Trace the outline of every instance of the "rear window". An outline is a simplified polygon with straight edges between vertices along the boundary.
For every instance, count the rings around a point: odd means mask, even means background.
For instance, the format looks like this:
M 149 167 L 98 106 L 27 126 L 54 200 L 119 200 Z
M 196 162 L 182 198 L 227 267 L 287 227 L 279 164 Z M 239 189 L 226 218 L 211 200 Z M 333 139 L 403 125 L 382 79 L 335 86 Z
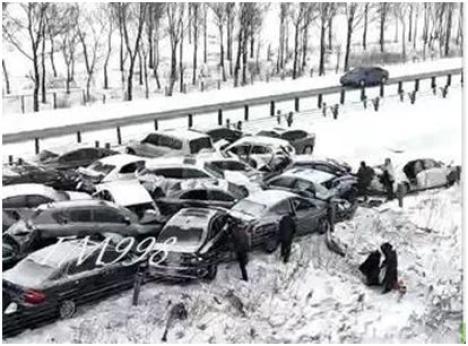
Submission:
M 202 138 L 195 139 L 191 141 L 190 142 L 190 150 L 191 154 L 195 154 L 199 153 L 202 149 L 212 149 L 212 143 L 210 138 L 208 137 L 204 137 Z
M 173 137 L 168 136 L 160 134 L 150 134 L 147 138 L 143 140 L 143 143 L 148 143 L 157 146 L 166 147 L 172 149 L 178 150 L 182 149 L 182 141 L 179 140 Z
M 230 171 L 242 171 L 242 172 L 251 170 L 251 168 L 245 164 L 241 162 L 235 161 L 213 161 L 205 163 L 205 166 L 210 169 L 215 170 L 219 172 Z
M 176 240 L 175 244 L 182 244 L 186 245 L 191 244 L 195 245 L 201 243 L 203 240 L 203 228 L 195 228 L 183 229 L 177 226 L 173 225 L 168 225 L 170 226 L 165 227 L 158 238 L 158 242 L 163 242 L 167 241 L 171 238 L 175 238 Z

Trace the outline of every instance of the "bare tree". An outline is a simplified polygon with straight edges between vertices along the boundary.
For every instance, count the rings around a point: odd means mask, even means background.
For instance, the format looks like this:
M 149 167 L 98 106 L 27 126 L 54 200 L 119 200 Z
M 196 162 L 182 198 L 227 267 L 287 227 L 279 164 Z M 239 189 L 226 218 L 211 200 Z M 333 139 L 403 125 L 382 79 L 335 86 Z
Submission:
M 226 81 L 226 74 L 224 62 L 224 28 L 227 23 L 227 3 L 215 2 L 217 3 L 209 3 L 208 6 L 213 11 L 215 23 L 218 29 L 219 37 L 220 53 L 219 68 L 221 72 L 223 81 Z
M 355 30 L 365 16 L 366 8 L 367 4 L 355 3 L 345 3 L 345 10 L 347 21 L 347 30 L 346 49 L 344 63 L 344 70 L 348 72 L 349 66 L 349 59 L 351 52 L 352 40 L 352 36 Z
M 445 38 L 444 55 L 447 56 L 449 55 L 450 51 L 451 32 L 452 30 L 452 19 L 454 7 L 454 3 L 446 3 L 447 7 L 446 16 L 446 23 Z
M 69 25 L 65 28 L 61 34 L 61 49 L 66 69 L 66 91 L 68 95 L 70 92 L 70 84 L 74 77 L 74 69 L 75 57 L 76 48 L 78 43 L 77 22 L 77 15 L 78 11 L 76 7 L 72 7 L 73 11 L 74 12 L 70 12 L 69 20 Z
M 199 34 L 198 31 L 198 27 L 200 20 L 200 3 L 190 3 L 191 9 L 191 22 L 188 27 L 193 26 L 193 45 L 194 45 L 193 49 L 192 72 L 192 84 L 195 85 L 197 78 L 197 68 L 198 46 L 198 38 Z
M 288 12 L 290 3 L 281 3 L 280 6 L 280 29 L 278 50 L 277 71 L 278 72 L 284 68 L 285 60 L 285 35 Z
M 167 31 L 169 36 L 171 48 L 171 65 L 169 85 L 168 92 L 167 91 L 168 96 L 172 96 L 174 85 L 176 81 L 177 73 L 177 48 L 180 42 L 182 36 L 184 11 L 185 7 L 183 3 L 167 3 L 165 7 L 168 22 L 167 25 Z
M 394 10 L 399 21 L 400 21 L 402 28 L 401 36 L 402 52 L 403 59 L 406 59 L 406 40 L 407 16 L 410 11 L 410 7 L 408 3 L 394 3 Z
M 317 8 L 318 8 L 319 17 L 320 21 L 320 49 L 319 72 L 320 76 L 325 74 L 325 58 L 326 44 L 325 35 L 327 30 L 330 23 L 329 19 L 335 15 L 336 9 L 334 3 L 319 3 Z
M 385 50 L 385 29 L 387 22 L 388 15 L 391 7 L 390 3 L 382 2 L 378 4 L 378 6 L 377 10 L 379 17 L 379 25 L 380 33 L 379 37 L 380 51 L 383 53 Z
M 292 4 L 292 6 L 289 13 L 294 27 L 295 32 L 294 37 L 294 51 L 293 70 L 293 74 L 292 78 L 296 80 L 298 71 L 299 47 L 300 46 L 299 41 L 300 33 L 307 29 L 312 19 L 313 3 L 296 3 L 296 4 Z M 305 64 L 305 56 L 307 48 L 307 45 L 303 43 L 302 49 L 303 51 L 303 64 Z
M 32 79 L 34 83 L 33 96 L 33 111 L 39 111 L 39 90 L 40 86 L 39 53 L 39 47 L 44 37 L 45 16 L 49 3 L 20 3 L 16 5 L 21 9 L 22 18 L 13 17 L 8 12 L 4 18 L 2 15 L 2 26 L 4 37 L 10 43 L 20 52 L 32 62 L 33 68 L 33 72 Z M 26 36 L 29 41 L 29 48 L 25 48 L 22 44 L 24 37 L 21 35 L 26 31 Z
M 363 50 L 366 50 L 367 48 L 367 35 L 369 16 L 369 3 L 365 3 L 364 6 L 364 22 L 363 33 L 362 42 Z
M 226 6 L 227 24 L 227 58 L 229 62 L 229 72 L 232 77 L 233 72 L 232 55 L 233 47 L 233 34 L 234 26 L 235 12 L 235 8 L 236 4 L 232 2 L 228 2 Z

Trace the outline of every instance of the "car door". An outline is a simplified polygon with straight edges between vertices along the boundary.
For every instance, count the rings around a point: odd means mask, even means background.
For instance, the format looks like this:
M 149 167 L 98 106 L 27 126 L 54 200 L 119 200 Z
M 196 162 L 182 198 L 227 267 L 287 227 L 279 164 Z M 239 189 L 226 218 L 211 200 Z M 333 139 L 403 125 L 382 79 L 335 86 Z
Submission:
M 422 170 L 416 174 L 417 188 L 420 189 L 427 189 L 442 186 L 448 183 L 447 179 L 448 171 L 446 167 L 442 166 L 434 160 L 430 159 L 421 160 L 422 164 Z
M 298 235 L 302 235 L 314 232 L 318 228 L 319 220 L 322 212 L 320 210 L 311 200 L 303 198 L 298 197 L 291 200 L 293 206 L 294 212 L 294 218 L 296 225 L 296 231 Z
M 5 198 L 2 199 L 2 206 L 3 210 L 10 212 L 17 212 L 20 214 L 26 210 L 28 209 L 27 199 L 27 195 L 19 195 L 17 196 L 13 196 Z

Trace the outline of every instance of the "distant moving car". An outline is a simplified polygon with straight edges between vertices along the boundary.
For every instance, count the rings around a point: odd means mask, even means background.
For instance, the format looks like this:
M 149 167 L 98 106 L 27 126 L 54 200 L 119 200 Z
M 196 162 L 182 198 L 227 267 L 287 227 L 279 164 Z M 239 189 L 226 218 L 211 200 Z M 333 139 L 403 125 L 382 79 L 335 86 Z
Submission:
M 91 147 L 83 146 L 72 150 L 54 149 L 43 150 L 33 161 L 39 165 L 61 170 L 70 169 L 87 166 L 99 159 L 112 155 L 118 154 L 118 152 L 114 150 L 100 147 Z
M 116 154 L 97 160 L 90 165 L 84 168 L 84 167 L 79 168 L 78 171 L 84 178 L 95 184 L 118 180 L 135 179 L 135 172 L 144 168 L 145 164 L 145 159 L 141 157 L 127 154 Z
M 54 202 L 84 199 L 91 199 L 90 195 L 86 193 L 73 191 L 60 191 L 48 186 L 40 184 L 28 183 L 30 184 L 15 184 L 4 186 L 2 188 L 2 203 L 3 215 L 7 214 L 7 220 L 3 220 L 3 227 L 5 228 L 11 221 L 21 219 L 19 218 L 29 216 L 33 211 L 33 209 L 42 204 Z
M 295 149 L 288 141 L 281 139 L 264 136 L 250 136 L 246 137 L 243 137 L 226 148 L 224 152 L 225 156 L 242 160 L 252 166 L 253 168 L 260 169 L 261 167 L 273 165 L 278 158 L 289 157 L 295 155 Z
M 152 275 L 162 276 L 166 278 L 213 280 L 217 273 L 217 264 L 224 259 L 229 249 L 229 241 L 227 235 L 227 231 L 226 222 L 228 217 L 225 211 L 209 208 L 184 208 L 175 214 L 167 223 L 157 238 L 157 242 L 154 248 L 164 250 L 168 253 L 166 259 L 157 266 L 150 265 L 149 270 Z
M 330 226 L 328 219 L 328 203 L 316 199 L 304 198 L 297 194 L 288 191 L 272 190 L 259 191 L 241 200 L 232 207 L 229 213 L 235 218 L 243 221 L 248 232 L 251 238 L 252 247 L 261 247 L 267 252 L 272 252 L 278 247 L 278 234 L 280 221 L 284 216 L 289 215 L 294 218 L 296 225 L 296 235 L 302 235 L 315 232 L 326 233 Z
M 257 136 L 265 136 L 275 138 L 279 138 L 287 141 L 295 148 L 295 152 L 299 154 L 312 154 L 315 145 L 316 135 L 300 129 L 287 129 L 276 127 L 270 130 L 263 130 L 257 133 Z
M 59 318 L 65 319 L 73 316 L 78 305 L 94 301 L 122 291 L 132 287 L 140 262 L 130 253 L 119 259 L 121 252 L 117 252 L 110 243 L 103 253 L 102 260 L 105 264 L 97 265 L 97 260 L 102 250 L 101 244 L 90 240 L 86 244 L 81 240 L 72 240 L 51 245 L 31 254 L 22 260 L 13 268 L 3 273 L 3 296 L 4 300 L 2 332 L 4 337 L 11 336 L 20 332 L 25 329 L 32 328 Z M 79 261 L 80 257 L 85 259 L 81 264 Z M 116 263 L 110 264 L 115 259 Z
M 445 165 L 443 162 L 428 158 L 409 160 L 405 165 L 394 166 L 395 177 L 394 188 L 395 192 L 398 184 L 402 182 L 404 190 L 403 193 L 414 192 L 434 188 L 448 186 L 452 185 L 456 180 L 458 175 L 457 171 L 461 169 L 459 166 L 455 166 Z M 374 168 L 376 174 L 370 186 L 370 191 L 376 193 L 385 193 L 385 188 L 381 181 L 383 171 L 381 165 Z
M 142 218 L 125 208 L 109 202 L 100 200 L 78 200 L 52 203 L 39 206 L 29 218 L 19 221 L 11 226 L 3 235 L 3 246 L 8 246 L 12 248 L 16 248 L 18 252 L 5 259 L 10 263 L 15 262 L 10 257 L 13 256 L 16 261 L 34 251 L 57 241 L 58 237 L 75 236 L 82 237 L 87 235 L 100 238 L 105 234 L 114 233 L 124 236 L 131 236 L 139 239 L 149 236 L 157 236 L 163 225 L 159 216 L 153 212 L 147 211 Z
M 389 78 L 389 72 L 386 70 L 379 67 L 358 67 L 349 71 L 343 75 L 340 79 L 340 83 L 344 86 L 357 87 L 361 87 L 374 86 L 386 83 Z
M 141 141 L 131 141 L 126 148 L 127 154 L 139 155 L 149 157 L 171 156 L 188 155 L 198 154 L 200 152 L 214 152 L 213 144 L 210 136 L 195 131 L 185 130 L 169 130 L 167 131 L 163 131 L 153 132 L 149 134 Z

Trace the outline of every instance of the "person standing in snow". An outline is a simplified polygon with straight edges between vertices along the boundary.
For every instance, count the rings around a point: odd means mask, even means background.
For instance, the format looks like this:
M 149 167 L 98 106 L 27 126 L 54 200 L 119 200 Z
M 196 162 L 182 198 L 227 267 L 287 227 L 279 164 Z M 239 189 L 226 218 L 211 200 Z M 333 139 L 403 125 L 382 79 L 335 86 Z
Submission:
M 281 256 L 284 263 L 288 262 L 290 256 L 292 243 L 294 237 L 296 226 L 294 220 L 290 215 L 287 215 L 281 219 L 279 226 L 279 241 L 281 245 Z
M 382 293 L 384 294 L 389 292 L 397 287 L 398 280 L 398 276 L 397 267 L 398 266 L 397 259 L 396 251 L 395 251 L 390 243 L 383 243 L 380 248 L 385 257 L 380 269 L 384 269 L 385 273 L 382 283 L 383 289 Z
M 248 281 L 247 267 L 248 259 L 248 253 L 250 249 L 250 240 L 244 226 L 239 222 L 232 217 L 230 220 L 230 236 L 233 246 L 234 251 L 238 260 L 243 280 Z
M 395 180 L 394 177 L 394 171 L 392 163 L 390 159 L 391 158 L 387 158 L 384 163 L 383 168 L 382 182 L 385 188 L 387 195 L 387 199 L 391 201 L 394 197 L 393 185 Z
M 367 201 L 368 195 L 368 190 L 374 176 L 374 170 L 363 161 L 362 161 L 360 165 L 360 167 L 357 173 L 357 182 L 359 195 L 364 197 L 364 201 Z

